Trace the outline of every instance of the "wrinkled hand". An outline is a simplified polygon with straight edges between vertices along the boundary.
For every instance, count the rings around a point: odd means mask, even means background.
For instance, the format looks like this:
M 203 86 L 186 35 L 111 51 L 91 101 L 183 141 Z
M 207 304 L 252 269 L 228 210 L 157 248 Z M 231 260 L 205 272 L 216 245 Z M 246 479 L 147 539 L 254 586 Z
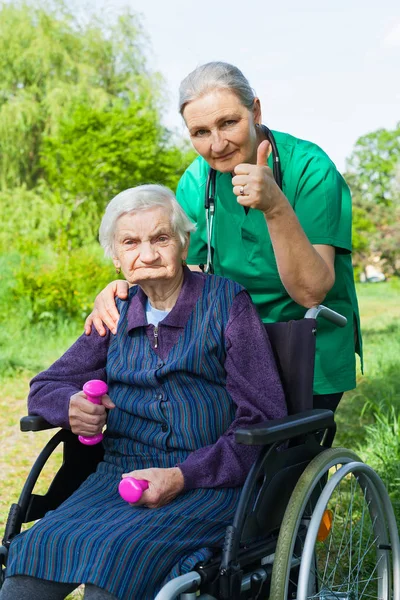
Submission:
M 125 300 L 128 296 L 129 286 L 127 282 L 122 280 L 115 280 L 106 286 L 96 297 L 93 311 L 87 318 L 85 322 L 85 334 L 90 335 L 92 324 L 95 328 L 101 337 L 106 334 L 105 324 L 114 335 L 117 330 L 117 326 L 119 315 L 115 302 L 115 296 Z
M 131 505 L 136 506 L 144 505 L 150 508 L 157 508 L 169 503 L 183 490 L 184 484 L 184 478 L 181 470 L 177 467 L 171 468 L 153 468 L 133 471 L 122 475 L 123 478 L 128 477 L 133 477 L 137 479 L 143 479 L 148 481 L 149 485 L 148 489 L 144 491 L 140 501 Z
M 89 401 L 82 390 L 70 397 L 69 412 L 69 420 L 72 432 L 77 435 L 88 436 L 93 436 L 101 432 L 106 422 L 107 413 L 105 409 L 113 409 L 115 405 L 107 394 L 101 397 L 102 404 L 98 405 Z
M 237 197 L 238 203 L 244 206 L 260 210 L 267 216 L 284 197 L 273 177 L 273 171 L 266 164 L 267 159 L 271 151 L 271 146 L 269 142 L 265 140 L 259 146 L 257 152 L 257 164 L 255 165 L 244 163 L 237 165 L 234 170 L 235 175 L 232 179 L 233 191 Z M 239 194 L 242 186 L 244 189 L 244 195 Z

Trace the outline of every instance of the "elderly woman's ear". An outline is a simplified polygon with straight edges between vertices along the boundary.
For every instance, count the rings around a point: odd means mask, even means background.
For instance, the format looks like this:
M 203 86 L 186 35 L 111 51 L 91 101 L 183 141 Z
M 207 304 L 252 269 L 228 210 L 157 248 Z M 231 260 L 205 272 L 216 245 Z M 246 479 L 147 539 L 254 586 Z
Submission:
M 261 108 L 260 99 L 257 97 L 254 98 L 252 113 L 253 112 L 254 123 L 258 125 L 262 123 Z
M 190 240 L 190 233 L 187 233 L 186 237 L 186 241 L 182 249 L 182 260 L 183 264 L 186 264 L 186 260 L 187 260 L 189 246 Z
M 189 252 L 190 237 L 190 233 L 187 233 L 186 236 L 186 240 L 185 244 L 182 249 L 182 256 L 183 260 L 186 260 Z
M 121 270 L 121 264 L 117 257 L 113 257 L 113 259 L 112 259 L 114 264 L 116 273 L 119 274 L 120 274 Z

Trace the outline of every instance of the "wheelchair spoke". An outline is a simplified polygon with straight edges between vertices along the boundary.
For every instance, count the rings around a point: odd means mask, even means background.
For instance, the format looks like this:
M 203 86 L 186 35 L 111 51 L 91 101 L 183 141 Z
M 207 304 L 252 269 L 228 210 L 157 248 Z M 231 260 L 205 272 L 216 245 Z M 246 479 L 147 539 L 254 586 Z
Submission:
M 314 587 L 307 596 L 307 600 L 315 599 L 328 600 L 363 600 L 372 599 L 377 600 L 381 598 L 380 590 L 383 585 L 380 566 L 383 556 L 377 556 L 376 552 L 380 537 L 376 533 L 377 515 L 372 513 L 367 491 L 360 483 L 358 477 L 351 475 L 341 481 L 329 503 L 328 507 L 331 511 L 331 527 L 327 539 L 321 542 L 316 542 L 314 564 L 310 567 L 313 571 Z
M 341 575 L 344 578 L 345 582 L 349 580 L 349 576 L 346 577 L 346 572 L 342 565 L 342 561 L 346 555 L 350 542 L 349 540 L 344 546 L 343 544 L 344 540 L 351 510 L 351 505 L 350 503 L 346 521 L 343 525 L 343 532 L 340 540 L 340 544 L 337 552 L 333 553 L 335 559 L 328 577 L 326 577 L 326 573 L 329 563 L 329 559 L 330 557 L 328 553 L 325 561 L 325 565 L 324 576 L 322 580 L 321 578 L 321 583 L 326 583 L 330 581 L 335 581 L 337 573 L 338 567 Z M 330 543 L 333 544 L 334 542 L 334 535 L 329 535 Z M 337 504 L 335 510 L 335 512 L 337 508 Z
M 360 521 L 361 525 L 360 526 L 361 531 L 365 530 L 364 529 L 365 510 L 366 508 L 366 490 L 364 490 L 364 500 L 362 509 L 362 513 Z M 359 544 L 358 563 L 358 565 L 361 565 L 361 544 Z M 358 593 L 358 576 L 356 579 L 357 584 L 356 589 L 357 595 Z M 357 575 L 361 574 L 358 571 Z M 368 542 L 369 542 L 370 537 L 369 535 Z
M 394 559 L 400 551 L 396 527 L 396 520 L 385 488 L 377 475 L 349 450 L 333 448 L 323 452 L 306 468 L 295 489 L 286 511 L 277 546 L 271 584 L 271 599 L 288 600 L 400 600 L 397 586 L 400 578 L 399 561 Z
M 372 548 L 374 548 L 378 540 L 377 536 L 370 543 L 371 531 L 367 541 L 365 552 L 361 555 L 361 544 L 362 543 L 358 544 L 359 549 L 359 553 L 358 560 L 349 574 L 344 583 L 346 583 L 350 581 L 354 581 L 357 587 L 357 584 L 364 559 Z M 343 551 L 342 553 L 338 554 L 336 558 L 336 563 L 334 567 L 335 569 L 337 564 L 340 564 L 341 560 L 344 558 L 345 554 Z M 355 534 L 360 536 L 359 539 L 362 540 L 363 525 L 359 529 L 355 529 Z M 328 581 L 330 578 L 328 576 Z M 358 592 L 358 588 L 356 591 Z
M 333 536 L 329 536 L 329 544 L 327 552 L 327 559 L 325 563 L 325 567 L 323 576 L 323 580 L 325 580 L 326 574 L 327 569 L 329 564 L 329 558 L 331 553 L 331 549 L 334 539 L 333 541 Z M 337 506 L 335 506 L 335 508 L 333 512 L 332 525 L 332 529 L 334 529 L 337 516 Z
M 366 583 L 360 596 L 359 595 L 360 600 L 364 597 L 365 599 L 364 592 L 367 588 L 367 587 L 371 581 L 373 581 L 372 577 L 374 574 L 378 566 L 379 562 L 377 562 L 373 571 L 369 579 Z

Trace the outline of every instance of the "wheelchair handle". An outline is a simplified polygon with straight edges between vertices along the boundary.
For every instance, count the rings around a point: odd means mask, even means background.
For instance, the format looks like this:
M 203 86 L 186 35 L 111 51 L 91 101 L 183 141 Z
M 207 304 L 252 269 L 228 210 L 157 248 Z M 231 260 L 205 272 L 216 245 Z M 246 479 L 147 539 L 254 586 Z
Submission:
M 133 503 L 137 502 L 141 497 L 143 493 L 149 486 L 147 480 L 139 480 L 135 478 L 131 477 L 123 478 L 119 484 L 118 490 L 121 496 L 126 502 Z
M 83 385 L 83 391 L 86 395 L 88 400 L 94 404 L 101 405 L 101 397 L 108 392 L 108 386 L 104 381 L 100 380 L 90 380 Z M 103 435 L 104 434 L 100 433 L 93 436 L 83 436 L 79 435 L 78 438 L 81 443 L 85 445 L 94 445 L 100 443 L 103 439 Z

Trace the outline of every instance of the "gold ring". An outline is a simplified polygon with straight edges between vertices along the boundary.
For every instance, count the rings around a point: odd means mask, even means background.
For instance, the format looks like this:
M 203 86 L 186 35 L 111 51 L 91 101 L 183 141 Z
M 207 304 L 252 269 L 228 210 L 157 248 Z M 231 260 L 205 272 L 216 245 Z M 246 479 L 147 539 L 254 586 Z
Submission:
M 244 186 L 240 186 L 239 192 L 241 196 L 244 196 L 245 194 L 244 190 Z

